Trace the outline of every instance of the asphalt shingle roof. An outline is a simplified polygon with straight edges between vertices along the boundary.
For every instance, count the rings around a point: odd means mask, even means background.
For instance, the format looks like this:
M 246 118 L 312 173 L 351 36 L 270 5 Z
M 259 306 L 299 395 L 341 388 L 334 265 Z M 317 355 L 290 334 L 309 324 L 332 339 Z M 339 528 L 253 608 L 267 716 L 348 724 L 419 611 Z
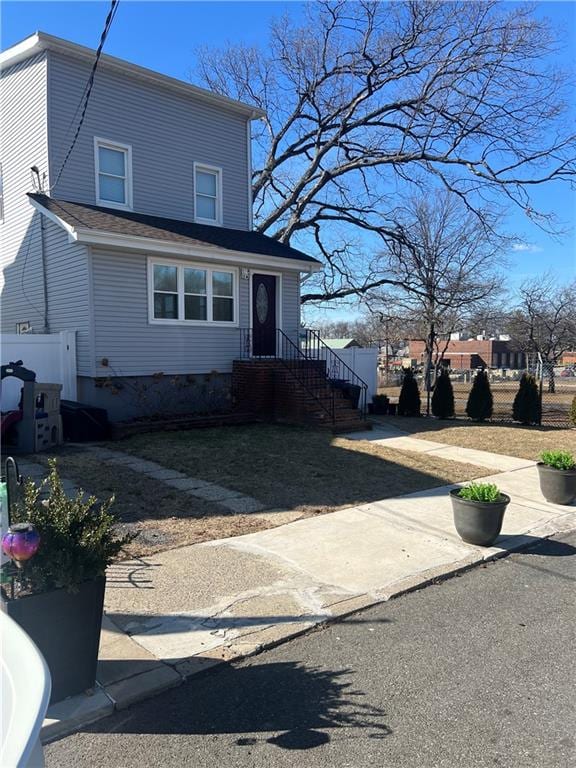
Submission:
M 91 229 L 101 232 L 154 239 L 189 245 L 210 246 L 235 251 L 301 261 L 317 264 L 318 260 L 288 245 L 255 231 L 248 231 L 200 224 L 127 211 L 115 210 L 87 204 L 60 200 L 36 193 L 28 193 L 30 198 L 74 228 L 83 229 Z

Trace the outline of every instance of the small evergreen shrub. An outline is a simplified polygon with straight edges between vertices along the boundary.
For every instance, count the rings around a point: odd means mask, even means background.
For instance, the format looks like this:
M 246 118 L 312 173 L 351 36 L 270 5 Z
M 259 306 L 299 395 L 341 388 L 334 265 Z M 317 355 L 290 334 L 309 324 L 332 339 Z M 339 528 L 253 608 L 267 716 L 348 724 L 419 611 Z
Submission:
M 540 423 L 541 413 L 541 407 L 539 389 L 535 377 L 528 373 L 524 373 L 520 380 L 519 388 L 513 403 L 513 419 L 525 425 L 536 424 Z
M 545 451 L 540 454 L 540 460 L 545 464 L 557 470 L 571 470 L 576 469 L 576 460 L 573 454 L 567 451 L 555 450 Z
M 438 377 L 435 385 L 431 403 L 433 415 L 441 419 L 445 419 L 454 417 L 455 411 L 454 396 L 452 383 L 447 369 L 443 369 Z
M 115 530 L 117 521 L 110 509 L 114 501 L 113 497 L 99 505 L 94 495 L 87 498 L 81 489 L 72 499 L 65 494 L 57 469 L 56 461 L 51 459 L 49 476 L 39 485 L 30 480 L 25 486 L 23 500 L 14 506 L 11 517 L 14 523 L 31 522 L 40 535 L 40 545 L 38 551 L 27 563 L 20 577 L 23 593 L 36 593 L 63 588 L 73 593 L 82 582 L 104 575 L 107 567 L 134 536 L 117 536 Z M 47 498 L 43 499 L 42 494 L 48 492 Z
M 373 412 L 376 414 L 387 414 L 388 412 L 389 399 L 386 395 L 382 394 L 378 394 L 373 396 L 372 400 L 373 406 Z
M 576 427 L 576 394 L 572 402 L 569 415 L 571 421 Z
M 412 369 L 405 369 L 398 405 L 398 415 L 412 417 L 420 416 L 421 403 L 420 394 L 417 382 Z
M 481 422 L 492 417 L 493 409 L 493 398 L 488 377 L 487 372 L 482 370 L 477 372 L 467 401 L 466 410 L 467 415 L 473 420 Z
M 499 489 L 495 484 L 485 483 L 475 483 L 473 482 L 468 485 L 463 487 L 458 494 L 459 497 L 467 500 L 482 502 L 495 503 L 501 501 L 502 495 Z

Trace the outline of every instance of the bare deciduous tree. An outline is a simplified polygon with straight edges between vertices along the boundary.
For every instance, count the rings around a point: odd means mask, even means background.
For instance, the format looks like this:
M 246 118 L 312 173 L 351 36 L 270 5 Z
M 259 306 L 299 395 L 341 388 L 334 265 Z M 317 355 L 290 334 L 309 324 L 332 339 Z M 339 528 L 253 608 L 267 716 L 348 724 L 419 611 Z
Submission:
M 548 370 L 548 386 L 550 393 L 555 391 L 554 365 L 558 364 L 564 352 L 576 348 L 576 281 L 563 286 L 549 273 L 539 278 L 524 282 L 520 288 L 520 300 L 509 320 L 511 334 L 518 347 L 528 355 L 539 355 Z
M 321 0 L 307 4 L 307 18 L 299 25 L 288 15 L 272 25 L 267 47 L 232 46 L 199 52 L 199 76 L 212 90 L 256 104 L 267 113 L 255 132 L 253 191 L 256 228 L 282 241 L 301 246 L 324 257 L 325 273 L 311 280 L 302 301 L 324 301 L 360 294 L 395 282 L 381 271 L 381 260 L 371 257 L 391 241 L 401 239 L 396 201 L 399 188 L 413 184 L 426 193 L 432 188 L 447 189 L 481 218 L 486 201 L 515 204 L 544 228 L 552 227 L 547 213 L 534 211 L 529 189 L 552 180 L 575 179 L 575 136 L 565 124 L 567 77 L 547 63 L 557 44 L 547 22 L 536 19 L 530 6 L 480 0 L 452 3 L 436 0 L 396 2 L 336 2 Z
M 389 311 L 395 306 L 400 315 L 413 319 L 414 324 L 427 330 L 422 335 L 426 348 L 426 363 L 425 367 L 426 387 L 429 394 L 433 381 L 433 375 L 446 350 L 450 333 L 463 323 L 468 312 L 488 300 L 492 301 L 500 289 L 501 279 L 497 269 L 505 263 L 501 255 L 507 240 L 497 234 L 497 223 L 485 210 L 480 218 L 466 209 L 463 203 L 448 192 L 439 192 L 424 199 L 409 199 L 398 211 L 397 227 L 402 236 L 389 242 L 388 252 L 382 256 L 387 266 L 387 272 L 398 287 L 374 290 L 366 295 L 365 302 L 375 311 Z

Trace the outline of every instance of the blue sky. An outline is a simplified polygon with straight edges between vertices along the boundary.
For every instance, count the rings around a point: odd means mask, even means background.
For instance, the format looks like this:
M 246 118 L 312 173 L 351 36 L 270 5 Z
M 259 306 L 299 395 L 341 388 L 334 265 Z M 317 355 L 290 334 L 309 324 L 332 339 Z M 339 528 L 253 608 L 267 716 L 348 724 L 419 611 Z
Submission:
M 179 78 L 188 79 L 194 59 L 194 49 L 201 44 L 218 45 L 228 41 L 258 44 L 266 40 L 267 28 L 271 19 L 285 12 L 301 14 L 302 4 L 297 2 L 146 2 L 122 0 L 105 49 L 108 53 Z M 525 249 L 512 253 L 511 281 L 516 284 L 547 269 L 555 271 L 560 279 L 568 281 L 576 276 L 576 193 L 568 190 L 565 185 L 551 185 L 536 192 L 535 201 L 546 208 L 554 208 L 558 216 L 572 231 L 559 242 L 543 233 L 518 212 L 511 212 L 506 226 L 526 242 Z M 0 12 L 2 48 L 6 48 L 38 29 L 92 47 L 96 47 L 110 2 L 79 2 L 75 0 L 64 2 L 31 2 L 20 0 L 2 2 Z M 538 16 L 547 16 L 564 34 L 566 49 L 561 56 L 561 63 L 575 71 L 576 41 L 576 2 L 541 2 L 536 9 Z

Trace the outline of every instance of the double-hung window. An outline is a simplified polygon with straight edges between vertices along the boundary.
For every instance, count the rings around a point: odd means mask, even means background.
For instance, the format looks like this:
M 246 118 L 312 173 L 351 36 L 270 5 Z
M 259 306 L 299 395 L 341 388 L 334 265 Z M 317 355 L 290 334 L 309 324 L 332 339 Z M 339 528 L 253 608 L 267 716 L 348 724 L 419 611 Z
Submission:
M 131 146 L 112 142 L 95 137 L 96 200 L 98 205 L 127 209 L 132 209 L 132 169 Z
M 149 265 L 150 299 L 150 320 L 156 323 L 211 324 L 236 325 L 237 301 L 236 297 L 237 285 L 237 270 L 185 263 L 178 263 L 150 260 Z
M 220 168 L 195 164 L 194 172 L 195 210 L 194 215 L 196 222 L 218 225 L 222 224 L 222 199 L 221 180 L 222 174 Z

